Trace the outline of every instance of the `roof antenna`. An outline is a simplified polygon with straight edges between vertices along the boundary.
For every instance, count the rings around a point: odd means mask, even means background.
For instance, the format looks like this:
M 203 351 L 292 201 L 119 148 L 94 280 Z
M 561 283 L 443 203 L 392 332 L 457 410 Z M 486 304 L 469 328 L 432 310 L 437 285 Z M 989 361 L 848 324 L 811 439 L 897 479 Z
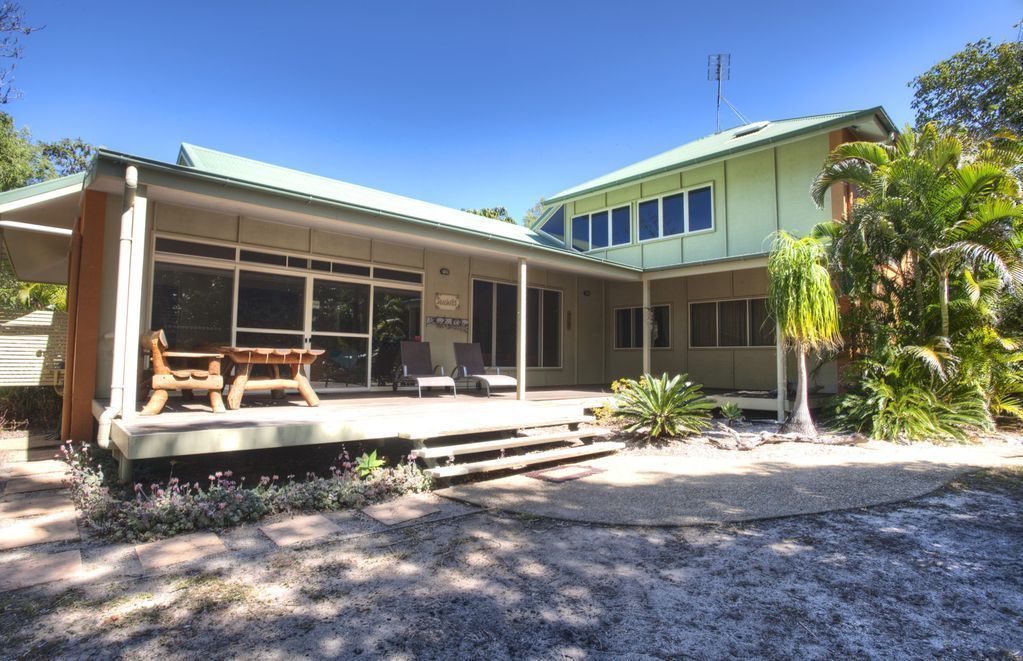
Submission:
M 722 81 L 730 79 L 730 54 L 725 53 L 708 55 L 708 60 L 707 79 L 710 81 L 716 81 L 717 85 L 716 116 L 716 133 L 720 133 L 721 129 L 720 110 L 722 101 L 729 107 L 744 124 L 749 124 L 750 120 L 743 115 L 734 105 L 725 98 L 722 92 Z

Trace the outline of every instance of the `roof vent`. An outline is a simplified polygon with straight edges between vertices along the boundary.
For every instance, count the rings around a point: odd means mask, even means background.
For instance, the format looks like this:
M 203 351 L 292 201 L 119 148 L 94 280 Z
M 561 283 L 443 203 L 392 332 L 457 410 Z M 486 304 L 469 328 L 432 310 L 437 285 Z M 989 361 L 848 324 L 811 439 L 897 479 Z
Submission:
M 760 121 L 741 127 L 734 132 L 732 138 L 740 138 L 759 132 L 768 126 L 770 122 L 768 121 Z

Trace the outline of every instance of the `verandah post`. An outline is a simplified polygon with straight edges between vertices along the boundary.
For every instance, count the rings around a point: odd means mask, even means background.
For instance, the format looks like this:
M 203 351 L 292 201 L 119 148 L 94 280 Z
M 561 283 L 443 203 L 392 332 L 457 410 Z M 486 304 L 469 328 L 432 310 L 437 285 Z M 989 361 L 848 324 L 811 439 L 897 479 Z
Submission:
M 650 281 L 645 278 L 642 281 L 642 327 L 643 331 L 642 344 L 642 374 L 649 374 L 651 370 L 651 348 L 652 326 L 652 313 L 651 302 Z
M 516 335 L 516 377 L 517 381 L 516 396 L 518 400 L 526 400 L 526 362 L 527 340 L 527 297 L 528 291 L 527 264 L 525 258 L 518 258 L 517 314 Z

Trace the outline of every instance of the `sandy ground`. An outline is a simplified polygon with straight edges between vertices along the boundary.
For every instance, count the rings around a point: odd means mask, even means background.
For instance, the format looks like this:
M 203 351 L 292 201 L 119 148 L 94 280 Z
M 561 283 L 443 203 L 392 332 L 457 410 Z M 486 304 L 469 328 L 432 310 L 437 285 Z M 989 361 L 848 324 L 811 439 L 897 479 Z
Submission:
M 615 528 L 488 512 L 225 562 L 210 562 L 202 570 L 62 590 L 51 586 L 0 596 L 0 657 L 194 658 L 199 656 L 281 658 L 709 658 L 1017 658 L 1023 651 L 1023 472 L 1016 468 L 965 477 L 938 493 L 914 501 L 859 510 L 747 523 L 683 528 Z

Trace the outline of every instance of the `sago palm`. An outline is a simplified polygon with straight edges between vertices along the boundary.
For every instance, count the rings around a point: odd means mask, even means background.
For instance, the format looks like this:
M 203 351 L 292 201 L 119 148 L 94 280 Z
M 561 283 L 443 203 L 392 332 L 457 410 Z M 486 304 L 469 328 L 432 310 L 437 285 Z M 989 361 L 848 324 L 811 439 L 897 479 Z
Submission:
M 806 359 L 808 352 L 838 349 L 842 341 L 839 329 L 838 306 L 827 265 L 827 252 L 823 243 L 814 236 L 796 238 L 784 231 L 775 234 L 767 266 L 769 281 L 768 302 L 783 342 L 794 350 L 797 358 L 797 390 L 793 408 L 782 429 L 786 434 L 792 432 L 815 438 L 817 434 L 809 409 Z
M 645 430 L 649 439 L 680 436 L 696 433 L 710 426 L 710 419 L 713 405 L 704 395 L 700 386 L 687 381 L 689 375 L 683 374 L 670 377 L 666 373 L 659 377 L 645 375 L 638 381 L 623 379 L 617 391 L 615 415 L 629 421 L 625 431 L 633 432 Z

